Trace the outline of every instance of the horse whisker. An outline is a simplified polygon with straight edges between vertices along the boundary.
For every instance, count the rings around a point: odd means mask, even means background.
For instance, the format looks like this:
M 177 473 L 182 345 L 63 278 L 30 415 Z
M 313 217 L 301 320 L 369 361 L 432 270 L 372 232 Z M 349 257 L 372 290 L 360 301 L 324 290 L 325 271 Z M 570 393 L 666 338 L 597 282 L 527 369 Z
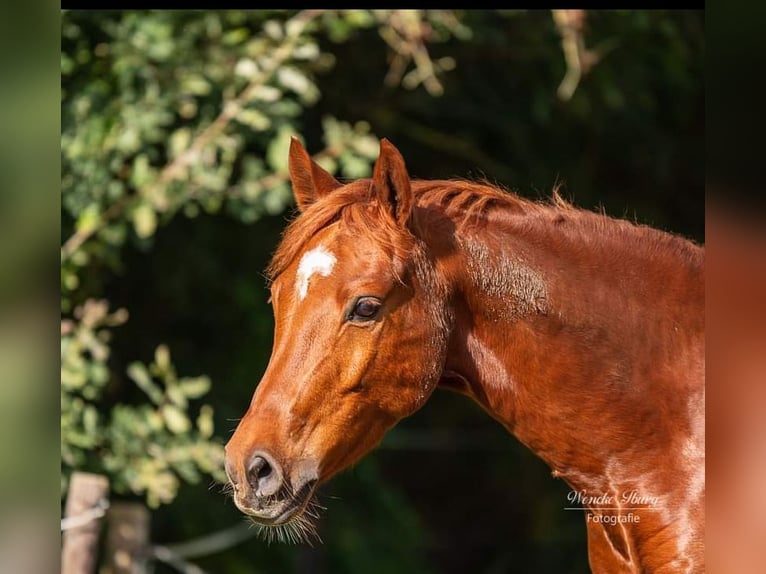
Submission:
M 315 543 L 323 544 L 322 540 L 318 533 L 315 522 L 320 519 L 320 510 L 326 509 L 312 498 L 301 513 L 295 516 L 288 523 L 277 525 L 266 525 L 253 521 L 253 525 L 258 529 L 257 535 L 269 545 L 274 542 L 296 544 L 303 543 L 313 547 Z M 294 493 L 289 492 L 290 499 L 294 500 Z

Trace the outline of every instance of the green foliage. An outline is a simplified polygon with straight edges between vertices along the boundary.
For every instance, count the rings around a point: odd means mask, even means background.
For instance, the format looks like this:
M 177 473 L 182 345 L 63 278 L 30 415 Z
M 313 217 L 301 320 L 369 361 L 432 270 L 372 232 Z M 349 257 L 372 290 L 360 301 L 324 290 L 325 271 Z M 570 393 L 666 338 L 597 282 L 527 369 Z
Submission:
M 190 400 L 201 399 L 211 389 L 208 377 L 178 378 L 172 365 L 167 347 L 161 345 L 156 349 L 154 362 L 148 367 L 139 362 L 130 363 L 126 373 L 146 395 L 150 402 L 135 405 L 117 404 L 104 413 L 104 391 L 111 377 L 108 366 L 110 329 L 125 322 L 127 314 L 124 308 L 109 314 L 106 301 L 88 300 L 84 305 L 76 308 L 74 318 L 62 321 L 61 354 L 61 447 L 62 461 L 66 469 L 84 469 L 110 474 L 116 492 L 144 494 L 150 506 L 171 502 L 177 493 L 180 478 L 190 483 L 197 483 L 205 473 L 223 481 L 221 442 L 213 438 L 213 411 L 209 405 L 201 405 L 195 422 L 189 419 Z
M 119 250 L 129 238 L 145 243 L 180 210 L 189 217 L 223 210 L 246 223 L 284 210 L 290 201 L 286 167 L 288 138 L 300 132 L 296 117 L 320 96 L 313 75 L 327 68 L 332 58 L 320 51 L 314 36 L 316 13 L 304 12 L 281 20 L 264 12 L 178 13 L 161 11 L 146 13 L 64 13 L 62 27 L 62 202 L 66 240 L 62 249 L 62 305 L 66 312 L 80 298 L 82 268 L 101 262 L 116 270 L 120 268 Z M 359 165 L 368 165 L 376 151 L 367 123 L 347 126 L 329 118 L 325 122 L 327 147 L 319 154 L 328 162 L 350 167 L 350 175 L 359 175 Z
M 77 322 L 70 320 L 62 321 L 61 334 L 61 448 L 62 462 L 65 466 L 77 468 L 85 464 L 87 452 L 96 448 L 101 440 L 99 414 L 94 404 L 101 396 L 110 375 L 107 367 L 109 331 L 101 327 L 109 325 L 118 325 L 126 320 L 125 312 L 108 315 L 105 302 L 91 302 L 76 310 Z
M 140 493 L 145 492 L 150 506 L 171 502 L 176 496 L 180 478 L 189 483 L 198 483 L 204 473 L 220 481 L 225 479 L 222 471 L 223 453 L 220 442 L 213 439 L 213 409 L 208 405 L 202 405 L 195 420 L 191 420 L 189 413 L 190 401 L 204 396 L 210 389 L 209 377 L 177 378 L 167 348 L 161 345 L 156 349 L 154 362 L 148 367 L 139 362 L 130 363 L 127 374 L 146 394 L 151 402 L 135 406 L 121 405 L 114 407 L 107 435 L 109 446 L 103 460 L 104 470 L 119 474 L 120 479 L 116 484 L 118 488 Z

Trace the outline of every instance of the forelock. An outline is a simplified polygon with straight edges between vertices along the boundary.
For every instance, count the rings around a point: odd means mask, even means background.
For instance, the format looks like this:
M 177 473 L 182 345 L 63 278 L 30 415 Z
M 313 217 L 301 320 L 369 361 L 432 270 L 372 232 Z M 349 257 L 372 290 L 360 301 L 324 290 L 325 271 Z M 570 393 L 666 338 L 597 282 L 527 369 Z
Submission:
M 393 272 L 400 279 L 407 261 L 415 246 L 416 241 L 409 231 L 401 229 L 389 214 L 380 208 L 376 200 L 370 192 L 370 180 L 359 180 L 334 191 L 308 207 L 291 222 L 284 232 L 280 243 L 266 271 L 269 281 L 276 279 L 306 248 L 311 239 L 324 229 L 336 223 L 341 223 L 355 238 L 372 242 L 391 258 L 394 266 Z

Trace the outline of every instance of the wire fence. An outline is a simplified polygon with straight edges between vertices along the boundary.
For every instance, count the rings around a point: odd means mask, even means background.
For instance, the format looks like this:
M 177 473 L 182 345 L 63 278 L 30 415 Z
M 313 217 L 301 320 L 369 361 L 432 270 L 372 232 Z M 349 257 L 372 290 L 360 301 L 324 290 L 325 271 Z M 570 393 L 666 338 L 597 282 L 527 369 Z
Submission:
M 222 552 L 240 544 L 253 537 L 257 532 L 249 522 L 240 522 L 229 527 L 183 542 L 172 544 L 150 544 L 145 550 L 145 557 L 152 561 L 165 563 L 183 574 L 208 574 L 205 570 L 194 564 L 190 560 Z M 107 516 L 110 505 L 108 499 L 100 499 L 96 505 L 74 516 L 68 516 L 61 519 L 61 533 L 84 527 Z
M 140 506 L 145 518 L 132 525 L 132 529 L 145 529 L 147 532 L 125 545 L 125 541 L 118 542 L 123 551 L 140 553 L 134 560 L 145 564 L 144 571 L 148 573 L 159 563 L 163 563 L 183 574 L 207 574 L 204 569 L 194 564 L 192 560 L 223 552 L 244 542 L 256 535 L 257 531 L 249 521 L 243 521 L 217 531 L 182 542 L 171 544 L 147 544 L 149 518 L 148 510 L 138 503 L 130 503 L 135 507 Z M 491 432 L 466 430 L 461 433 L 399 429 L 389 434 L 379 450 L 400 451 L 422 451 L 437 452 L 462 450 L 477 451 L 508 451 L 510 444 Z M 113 518 L 116 524 L 125 518 L 117 517 L 120 504 L 110 505 L 107 486 L 99 496 L 93 494 L 93 484 L 84 487 L 92 493 L 84 492 L 84 499 L 90 501 L 87 508 L 80 507 L 76 513 L 69 513 L 61 519 L 61 535 L 80 529 L 95 528 L 93 523 L 108 517 L 111 530 Z M 103 476 L 96 476 L 103 481 L 108 480 Z M 98 548 L 90 548 L 91 552 L 96 553 Z M 73 496 L 70 483 L 70 492 L 68 498 Z M 98 534 L 92 539 L 97 542 Z M 112 558 L 107 554 L 107 560 Z
M 107 499 L 102 499 L 98 501 L 97 505 L 75 516 L 67 517 L 61 519 L 61 530 L 62 532 L 84 526 L 95 520 L 99 519 L 105 516 L 110 504 Z

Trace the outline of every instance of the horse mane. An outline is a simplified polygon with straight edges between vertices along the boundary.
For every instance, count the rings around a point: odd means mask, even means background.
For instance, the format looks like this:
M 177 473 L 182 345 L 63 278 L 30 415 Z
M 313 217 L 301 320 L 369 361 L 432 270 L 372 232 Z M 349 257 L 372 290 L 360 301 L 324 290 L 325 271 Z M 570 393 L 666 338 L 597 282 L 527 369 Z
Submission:
M 422 207 L 434 206 L 443 210 L 445 214 L 462 226 L 480 220 L 490 212 L 502 208 L 505 213 L 524 214 L 538 213 L 549 210 L 552 204 L 563 209 L 571 207 L 558 195 L 558 188 L 554 189 L 550 204 L 543 202 L 536 202 L 522 197 L 497 185 L 484 181 L 477 182 L 462 179 L 413 181 L 413 189 L 418 199 L 417 204 Z
M 283 234 L 283 238 L 266 271 L 269 280 L 273 280 L 287 268 L 310 238 L 323 229 L 343 218 L 364 233 L 375 236 L 376 240 L 386 248 L 403 259 L 411 243 L 390 217 L 381 216 L 370 188 L 371 180 L 362 178 L 334 191 L 313 204 L 291 221 Z M 416 207 L 433 207 L 442 208 L 447 216 L 456 217 L 462 221 L 478 220 L 491 209 L 503 206 L 515 212 L 527 212 L 537 207 L 536 203 L 486 183 L 479 183 L 466 180 L 413 180 L 411 184 L 414 195 Z
M 558 186 L 554 187 L 550 198 L 542 201 L 531 200 L 486 181 L 478 182 L 461 179 L 444 180 L 411 180 L 416 209 L 438 209 L 463 229 L 486 222 L 490 214 L 497 213 L 528 221 L 530 225 L 541 217 L 558 225 L 575 220 L 587 223 L 581 233 L 597 231 L 602 238 L 606 235 L 619 236 L 634 235 L 637 229 L 642 230 L 637 241 L 646 241 L 646 234 L 652 234 L 655 242 L 664 243 L 669 240 L 671 250 L 690 257 L 688 250 L 691 242 L 673 235 L 627 221 L 613 219 L 603 214 L 577 208 L 561 197 Z M 361 179 L 348 184 L 334 191 L 313 204 L 290 222 L 266 272 L 270 281 L 282 273 L 298 255 L 308 241 L 318 232 L 341 219 L 350 224 L 361 234 L 372 237 L 398 261 L 403 262 L 414 245 L 415 237 L 402 231 L 388 213 L 382 213 L 371 190 L 371 179 Z

